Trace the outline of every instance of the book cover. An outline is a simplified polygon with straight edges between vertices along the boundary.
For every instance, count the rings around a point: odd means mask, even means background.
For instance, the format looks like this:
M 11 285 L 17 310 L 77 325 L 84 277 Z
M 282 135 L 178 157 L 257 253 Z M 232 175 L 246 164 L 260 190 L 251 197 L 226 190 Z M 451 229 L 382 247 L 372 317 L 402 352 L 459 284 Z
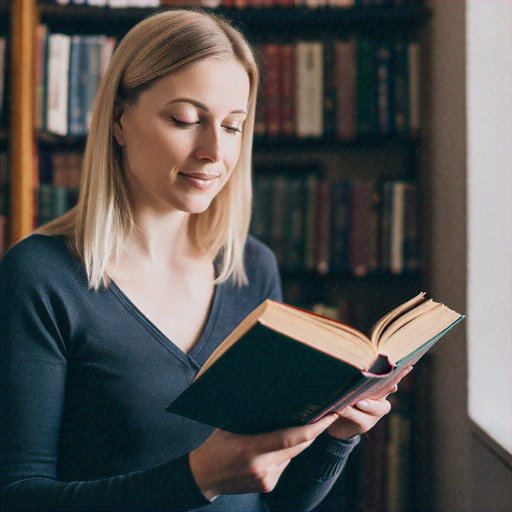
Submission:
M 400 371 L 415 363 L 449 330 L 464 317 L 445 306 L 425 298 L 422 293 L 393 310 L 376 323 L 372 331 L 371 340 L 358 331 L 346 325 L 285 304 L 267 300 L 245 319 L 209 358 L 190 386 L 177 397 L 173 397 L 167 411 L 225 430 L 242 434 L 253 434 L 311 423 L 331 412 L 339 410 L 365 397 L 373 395 Z

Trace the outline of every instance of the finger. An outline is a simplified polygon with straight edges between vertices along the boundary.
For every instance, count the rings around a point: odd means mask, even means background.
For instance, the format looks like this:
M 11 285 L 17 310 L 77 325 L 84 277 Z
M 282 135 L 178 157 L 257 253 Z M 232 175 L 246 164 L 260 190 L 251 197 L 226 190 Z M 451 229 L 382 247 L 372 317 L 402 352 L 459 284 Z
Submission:
M 298 454 L 313 442 L 317 436 L 330 426 L 337 418 L 337 414 L 330 414 L 312 424 L 298 427 L 293 427 L 255 436 L 254 439 L 257 444 L 258 450 L 262 453 L 280 452 L 283 461 Z
M 391 409 L 391 403 L 385 399 L 375 400 L 366 399 L 356 403 L 356 413 L 360 411 L 366 414 L 377 417 L 381 417 L 389 413 Z M 344 417 L 350 417 L 351 410 L 346 412 L 349 413 Z

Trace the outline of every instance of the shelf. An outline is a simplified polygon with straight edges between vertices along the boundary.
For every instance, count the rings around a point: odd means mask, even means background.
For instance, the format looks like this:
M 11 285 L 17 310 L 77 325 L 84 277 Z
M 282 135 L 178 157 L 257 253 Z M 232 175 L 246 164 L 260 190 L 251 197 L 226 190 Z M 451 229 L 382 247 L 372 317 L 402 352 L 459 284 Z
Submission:
M 420 138 L 411 136 L 393 135 L 379 136 L 374 136 L 357 138 L 353 140 L 341 140 L 333 138 L 306 138 L 302 139 L 294 138 L 263 138 L 255 137 L 254 142 L 254 152 L 264 151 L 284 153 L 298 151 L 311 151 L 316 150 L 341 151 L 348 148 L 358 148 L 364 150 L 372 148 L 394 150 L 407 150 L 418 147 L 420 143 Z M 37 140 L 42 147 L 60 147 L 64 149 L 83 149 L 85 145 L 86 136 L 61 136 L 46 132 L 39 132 L 37 135 Z
M 264 39 L 278 40 L 293 39 L 297 37 L 312 39 L 324 38 L 335 35 L 338 37 L 355 32 L 374 36 L 394 38 L 415 32 L 430 19 L 430 9 L 422 2 L 411 1 L 399 6 L 357 6 L 349 8 L 319 8 L 315 9 L 299 8 L 264 8 L 228 9 L 224 8 L 204 9 L 216 13 L 221 13 L 229 19 L 253 41 Z M 167 9 L 166 7 L 152 8 L 134 8 L 114 9 L 106 7 L 99 7 L 75 5 L 62 6 L 55 4 L 40 4 L 41 21 L 49 26 L 51 30 L 74 34 L 95 34 L 103 33 L 120 36 L 139 21 L 153 13 Z
M 309 280 L 314 281 L 335 281 L 342 282 L 344 286 L 350 287 L 363 285 L 371 287 L 378 285 L 393 286 L 399 287 L 403 285 L 422 281 L 423 275 L 422 271 L 418 270 L 413 272 L 407 272 L 395 275 L 388 272 L 374 272 L 360 277 L 348 272 L 340 273 L 328 273 L 324 274 L 313 271 L 306 271 L 290 272 L 282 269 L 281 273 L 283 278 L 288 281 L 299 280 L 305 282 Z

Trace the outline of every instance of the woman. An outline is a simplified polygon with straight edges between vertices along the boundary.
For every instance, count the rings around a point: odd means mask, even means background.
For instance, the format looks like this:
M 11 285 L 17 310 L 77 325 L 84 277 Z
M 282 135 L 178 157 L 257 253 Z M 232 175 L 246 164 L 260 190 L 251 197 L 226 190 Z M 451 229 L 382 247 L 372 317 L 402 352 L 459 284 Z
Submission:
M 3 259 L 3 497 L 5 509 L 58 510 L 187 510 L 203 507 L 207 510 L 239 511 L 311 509 L 331 489 L 360 433 L 367 431 L 391 408 L 385 396 L 397 389 L 395 381 L 380 395 L 311 425 L 255 436 L 234 435 L 166 413 L 164 408 L 189 384 L 210 354 L 244 317 L 267 298 L 282 299 L 275 257 L 263 244 L 248 236 L 251 200 L 251 147 L 259 70 L 246 42 L 234 28 L 215 16 L 189 11 L 167 11 L 150 17 L 132 29 L 117 48 L 97 96 L 84 158 L 83 180 L 77 207 L 14 247 Z

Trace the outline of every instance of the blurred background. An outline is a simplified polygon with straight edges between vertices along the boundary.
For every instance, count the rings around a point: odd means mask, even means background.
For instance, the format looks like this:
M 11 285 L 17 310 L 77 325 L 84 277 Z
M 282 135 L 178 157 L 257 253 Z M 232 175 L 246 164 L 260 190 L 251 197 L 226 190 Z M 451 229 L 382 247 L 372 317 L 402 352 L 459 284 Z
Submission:
M 117 42 L 136 22 L 161 9 L 199 7 L 223 14 L 245 33 L 255 50 L 262 73 L 254 146 L 254 211 L 251 232 L 271 246 L 281 264 L 285 301 L 347 322 L 365 331 L 392 307 L 421 291 L 467 316 L 409 375 L 394 398 L 394 411 L 363 439 L 338 485 L 318 510 L 405 511 L 414 510 L 511 511 L 512 297 L 511 31 L 512 2 L 503 0 L 91 0 L 1 0 L 1 80 L 1 253 L 42 224 L 72 208 L 78 199 L 82 157 L 94 95 Z

